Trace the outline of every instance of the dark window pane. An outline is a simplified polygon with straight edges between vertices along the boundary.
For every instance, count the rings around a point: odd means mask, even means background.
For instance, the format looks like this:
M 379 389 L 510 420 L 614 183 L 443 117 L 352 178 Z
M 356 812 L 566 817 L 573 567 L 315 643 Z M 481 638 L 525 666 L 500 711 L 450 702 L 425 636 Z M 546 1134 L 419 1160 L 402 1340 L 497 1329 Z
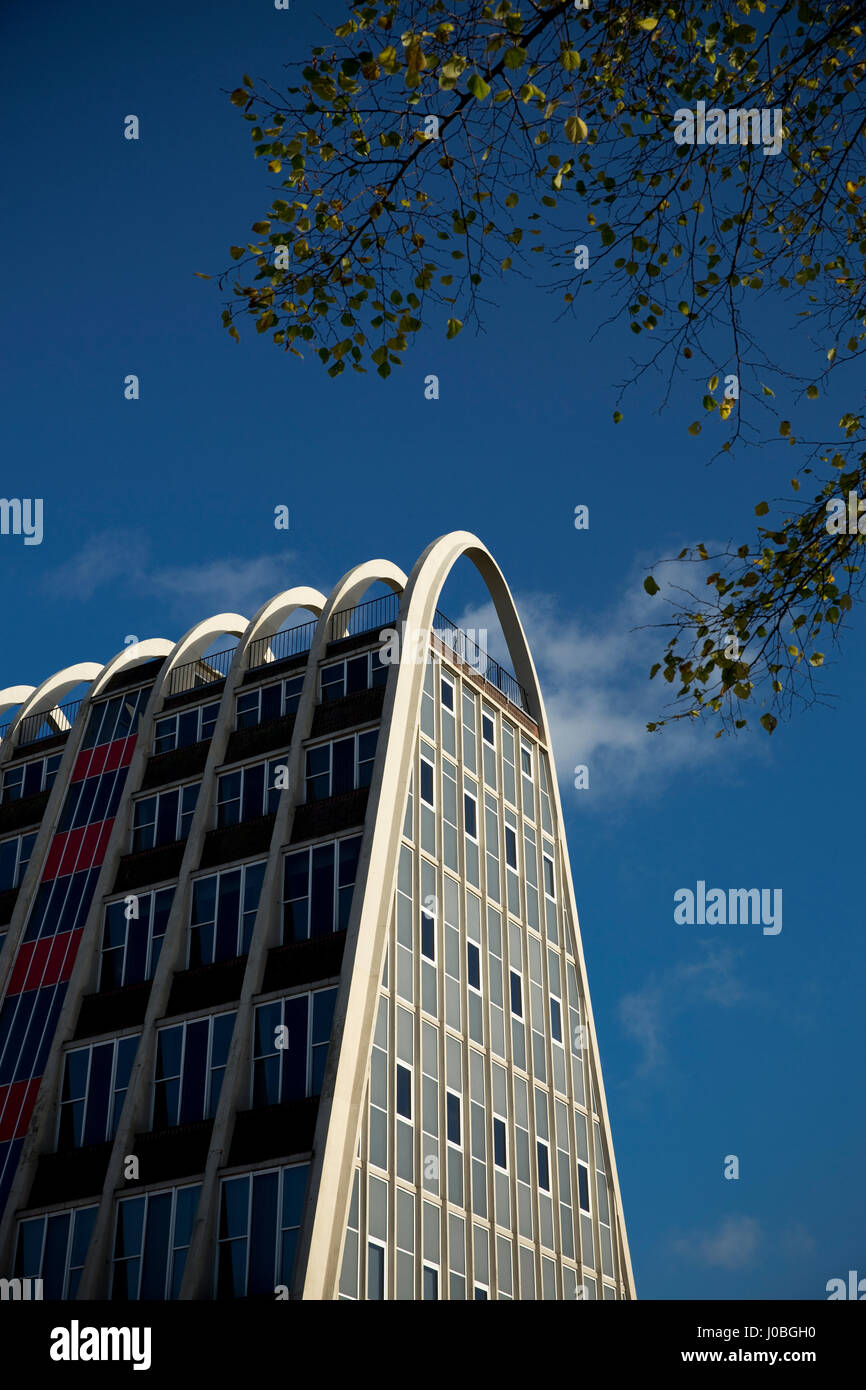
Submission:
M 512 1012 L 517 1016 L 522 1017 L 522 990 L 521 979 L 519 975 L 512 971 L 510 976 L 511 998 L 511 1004 Z
M 353 738 L 336 741 L 333 746 L 333 763 L 332 796 L 354 789 L 354 772 L 355 742 Z
M 434 805 L 434 798 L 433 789 L 434 785 L 433 768 L 431 764 L 422 759 L 420 765 L 420 790 L 421 798 L 430 805 Z
M 467 943 L 467 962 L 468 982 L 471 987 L 479 989 L 481 985 L 480 962 L 480 953 L 478 947 L 472 943 Z
M 396 1075 L 396 1106 L 397 1114 L 411 1120 L 411 1073 L 407 1068 L 398 1064 Z
M 172 1194 L 168 1192 L 150 1196 L 148 1200 L 145 1242 L 143 1255 L 140 1298 L 145 1299 L 164 1299 L 165 1293 L 171 1214 Z
M 507 1168 L 506 1126 L 504 1121 L 498 1118 L 493 1119 L 494 1159 L 495 1165 L 503 1169 Z
M 383 1248 L 370 1242 L 368 1246 L 367 1300 L 383 1300 L 385 1295 L 384 1286 L 384 1276 L 385 1266 L 384 1259 L 385 1253 Z
M 315 847 L 312 853 L 312 886 L 310 912 L 310 935 L 314 937 L 329 934 L 333 931 L 334 915 L 334 844 Z
M 278 1173 L 271 1172 L 257 1175 L 253 1178 L 253 1190 L 249 1261 L 248 1291 L 250 1295 L 272 1293 L 275 1285 L 275 1266 L 277 1223 Z
M 449 1091 L 446 1095 L 447 1137 L 450 1142 L 460 1145 L 461 1141 L 461 1107 L 460 1098 Z

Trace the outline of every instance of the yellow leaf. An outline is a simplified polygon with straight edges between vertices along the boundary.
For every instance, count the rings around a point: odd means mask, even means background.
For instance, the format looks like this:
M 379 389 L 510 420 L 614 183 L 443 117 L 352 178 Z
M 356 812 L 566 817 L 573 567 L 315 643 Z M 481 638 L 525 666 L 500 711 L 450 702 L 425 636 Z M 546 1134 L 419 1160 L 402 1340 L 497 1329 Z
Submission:
M 565 134 L 570 141 L 575 144 L 582 142 L 587 136 L 588 132 L 588 128 L 585 122 L 578 116 L 568 118 L 565 122 Z
M 658 18 L 649 17 L 638 21 L 638 27 L 645 32 L 650 32 L 656 28 L 658 23 Z
M 269 162 L 267 166 L 270 171 L 274 173 L 279 173 L 282 167 L 281 161 L 278 157 Z

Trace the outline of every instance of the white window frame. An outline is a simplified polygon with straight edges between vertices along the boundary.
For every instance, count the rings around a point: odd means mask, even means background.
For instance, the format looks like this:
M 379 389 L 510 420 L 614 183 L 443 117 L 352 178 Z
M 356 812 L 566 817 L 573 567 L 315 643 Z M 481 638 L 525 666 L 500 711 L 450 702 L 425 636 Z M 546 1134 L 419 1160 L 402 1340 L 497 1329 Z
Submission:
M 154 718 L 152 751 L 154 756 L 158 756 L 156 746 L 159 736 L 159 726 L 173 719 L 174 725 L 173 736 L 174 742 L 170 748 L 161 749 L 162 754 L 174 751 L 178 749 L 179 720 L 181 715 L 193 712 L 197 713 L 196 738 L 191 746 L 203 741 L 202 726 L 202 717 L 205 709 L 215 705 L 217 709 L 217 714 L 214 720 L 214 730 L 219 717 L 219 700 L 205 702 L 190 709 L 183 709 L 158 715 Z

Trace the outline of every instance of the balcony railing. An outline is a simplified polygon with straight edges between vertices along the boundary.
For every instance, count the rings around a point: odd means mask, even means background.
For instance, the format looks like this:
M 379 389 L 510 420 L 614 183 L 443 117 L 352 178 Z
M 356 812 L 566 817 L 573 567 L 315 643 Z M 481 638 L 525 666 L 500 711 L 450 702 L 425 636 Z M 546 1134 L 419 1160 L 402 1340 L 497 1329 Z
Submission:
M 78 699 L 52 709 L 35 713 L 27 716 L 21 721 L 17 737 L 18 746 L 28 745 L 70 730 L 83 700 Z M 13 721 L 9 721 L 0 727 L 0 738 L 5 737 Z
M 473 637 L 460 628 L 437 609 L 433 621 L 433 634 L 441 643 L 452 651 L 457 659 L 468 666 L 494 687 L 511 703 L 524 712 L 529 712 L 529 704 L 525 688 L 519 683 L 514 675 L 489 656 L 487 652 L 476 643 Z
M 316 627 L 316 620 L 313 619 L 297 626 L 277 633 L 272 636 L 255 639 L 249 646 L 249 668 L 254 669 L 306 653 L 311 646 Z
M 401 596 L 394 592 L 348 609 L 340 610 L 333 615 L 330 621 L 329 641 L 335 641 L 366 632 L 380 630 L 393 624 L 397 618 Z
M 169 697 L 208 685 L 225 679 L 237 648 L 233 647 L 173 668 L 170 673 L 167 693 Z
M 433 633 L 462 663 L 468 666 L 502 694 L 508 701 L 524 712 L 530 712 L 526 691 L 513 674 L 492 658 L 475 640 L 437 609 L 433 621 Z M 396 623 L 401 595 L 390 594 L 333 614 L 330 625 L 329 640 L 333 641 L 369 631 L 379 631 Z

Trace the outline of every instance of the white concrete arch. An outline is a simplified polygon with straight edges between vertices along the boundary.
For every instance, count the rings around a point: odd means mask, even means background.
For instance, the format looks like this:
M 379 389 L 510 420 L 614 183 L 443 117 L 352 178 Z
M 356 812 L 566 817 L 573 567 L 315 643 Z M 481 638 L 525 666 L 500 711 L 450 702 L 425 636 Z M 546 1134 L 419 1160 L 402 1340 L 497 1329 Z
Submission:
M 402 594 L 408 581 L 404 571 L 391 562 L 383 559 L 374 559 L 353 567 L 340 579 L 330 594 L 322 614 L 321 625 L 325 631 L 336 613 L 354 608 L 372 583 L 381 582 L 385 584 L 395 593 Z
M 172 673 L 179 667 L 196 662 L 212 644 L 215 638 L 224 634 L 241 638 L 248 625 L 248 619 L 236 613 L 221 613 L 194 625 L 175 645 L 158 681 L 158 693 L 161 697 L 170 686 Z M 193 679 L 191 675 L 189 688 L 193 687 Z
M 342 978 L 335 1011 L 334 1036 L 320 1104 L 309 1189 L 315 1202 L 302 1230 L 299 1260 L 303 1262 L 301 1295 L 306 1299 L 328 1298 L 338 1285 L 342 1243 L 351 1190 L 360 1115 L 370 1054 L 387 931 L 394 891 L 405 799 L 420 719 L 425 663 L 402 659 L 387 685 L 381 726 L 389 732 L 386 746 L 376 756 L 352 911 L 348 926 Z M 440 592 L 457 559 L 468 556 L 483 578 L 495 607 L 518 681 L 524 686 L 544 745 L 550 750 L 549 728 L 534 663 L 510 590 L 496 562 L 481 541 L 469 532 L 453 532 L 430 544 L 413 567 L 406 585 L 400 614 L 408 632 L 431 631 Z M 573 926 L 573 948 L 589 1023 L 593 1076 L 605 1134 L 611 1131 L 594 1039 L 595 1035 L 556 777 L 551 767 L 551 791 L 565 887 L 565 904 Z M 605 1156 L 612 1185 L 625 1286 L 633 1298 L 633 1283 L 613 1148 Z
M 100 674 L 93 683 L 88 698 L 91 702 L 99 696 L 113 677 L 120 671 L 146 662 L 156 657 L 169 655 L 174 650 L 174 643 L 166 639 L 148 639 L 125 647 L 106 663 Z
M 51 716 L 66 694 L 84 682 L 91 683 L 98 677 L 103 668 L 99 663 L 82 662 L 58 671 L 40 684 L 20 707 L 7 732 L 7 738 L 14 740 L 22 721 L 30 715 L 45 713 L 52 724 L 56 724 L 58 732 L 68 729 L 69 725 L 63 715 Z
M 32 685 L 21 685 L 6 688 L 0 691 L 0 719 L 9 710 L 17 707 L 23 703 L 34 693 L 35 689 Z
M 282 592 L 264 603 L 248 626 L 243 642 L 245 652 L 249 651 L 251 644 L 262 639 L 275 637 L 282 629 L 287 618 L 297 610 L 307 610 L 319 617 L 327 602 L 326 597 L 318 590 L 304 586 L 298 586 Z M 265 652 L 265 663 L 274 660 L 269 644 Z

